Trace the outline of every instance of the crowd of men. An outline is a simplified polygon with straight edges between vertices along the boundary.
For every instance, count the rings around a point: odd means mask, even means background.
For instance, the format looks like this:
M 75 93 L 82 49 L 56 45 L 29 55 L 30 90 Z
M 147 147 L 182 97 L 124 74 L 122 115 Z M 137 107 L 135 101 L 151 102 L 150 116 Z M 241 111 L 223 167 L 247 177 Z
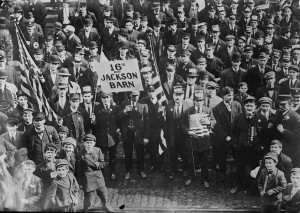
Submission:
M 249 170 L 262 197 L 270 197 L 263 208 L 265 212 L 279 212 L 282 199 L 271 197 L 286 192 L 289 197 L 284 197 L 288 212 L 299 211 L 300 192 L 295 181 L 300 172 L 296 167 L 300 167 L 300 82 L 299 78 L 300 66 L 300 1 L 236 0 L 164 0 L 159 2 L 144 0 L 94 0 L 80 1 L 77 8 L 71 7 L 69 0 L 54 3 L 58 8 L 58 18 L 49 30 L 46 26 L 47 9 L 40 0 L 2 1 L 0 17 L 0 118 L 1 124 L 0 149 L 0 181 L 10 176 L 19 184 L 24 194 L 21 200 L 23 210 L 29 211 L 54 209 L 64 211 L 76 211 L 79 189 L 84 189 L 84 212 L 90 207 L 93 194 L 97 193 L 108 212 L 114 211 L 107 202 L 108 196 L 101 170 L 108 164 L 110 181 L 115 181 L 122 178 L 130 180 L 132 172 L 134 148 L 136 153 L 138 174 L 143 178 L 156 171 L 167 171 L 169 180 L 184 175 L 184 186 L 190 186 L 195 179 L 195 171 L 201 168 L 201 178 L 205 189 L 210 188 L 208 161 L 210 156 L 219 182 L 228 181 L 227 156 L 234 156 L 236 176 L 230 193 L 234 194 L 242 189 L 248 190 Z M 98 83 L 97 64 L 105 57 L 109 60 L 122 60 L 137 59 L 144 87 L 143 91 L 112 93 L 102 91 Z M 33 70 L 51 107 L 57 115 L 57 119 L 50 120 L 44 112 L 39 112 L 24 88 L 24 65 L 21 57 L 16 26 L 21 32 L 21 36 L 38 69 Z M 125 173 L 123 177 L 116 175 L 116 147 L 122 141 L 125 155 Z M 267 191 L 269 175 L 274 173 L 273 163 L 278 168 L 281 187 Z M 159 77 L 160 85 L 168 101 L 162 103 L 154 76 Z M 144 157 L 148 152 L 151 162 L 145 167 Z M 283 191 L 292 181 L 293 187 L 287 192 Z M 257 174 L 253 174 L 256 168 L 260 168 Z M 163 147 L 163 155 L 158 151 Z M 165 138 L 166 147 L 162 146 Z

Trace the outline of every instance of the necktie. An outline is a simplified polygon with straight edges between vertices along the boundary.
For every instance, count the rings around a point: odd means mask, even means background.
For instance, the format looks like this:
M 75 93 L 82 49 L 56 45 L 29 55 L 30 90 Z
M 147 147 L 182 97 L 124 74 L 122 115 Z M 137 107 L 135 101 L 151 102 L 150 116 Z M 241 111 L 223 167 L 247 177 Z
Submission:
M 79 69 L 77 67 L 76 69 L 76 79 L 78 79 L 79 73 Z
M 176 107 L 176 118 L 179 118 L 180 117 L 179 106 L 178 104 Z
M 192 96 L 192 88 L 193 87 L 189 86 L 189 97 L 191 100 Z
M 11 138 L 11 142 L 13 145 L 15 141 L 13 135 Z
M 198 106 L 197 113 L 200 113 L 200 108 Z
M 108 107 L 109 106 L 105 105 L 105 109 L 108 113 Z
M 210 97 L 208 97 L 207 100 L 207 107 L 210 107 Z

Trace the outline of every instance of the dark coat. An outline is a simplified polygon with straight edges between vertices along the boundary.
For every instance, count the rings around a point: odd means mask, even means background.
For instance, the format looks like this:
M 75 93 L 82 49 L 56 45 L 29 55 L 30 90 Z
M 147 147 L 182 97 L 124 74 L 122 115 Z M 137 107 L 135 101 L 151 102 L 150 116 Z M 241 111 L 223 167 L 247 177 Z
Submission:
M 76 47 L 77 46 L 80 44 L 81 44 L 81 42 L 79 38 L 75 35 L 71 38 L 72 39 L 67 38 L 66 43 L 66 48 L 65 46 L 66 51 L 67 51 L 73 54 L 75 53 Z
M 46 8 L 44 4 L 39 0 L 36 3 L 31 6 L 31 10 L 34 16 L 35 20 L 35 22 L 41 25 L 41 26 L 45 26 L 46 24 L 47 9 Z
M 288 200 L 284 197 L 286 196 L 290 197 L 293 186 L 293 184 L 292 183 L 288 183 L 286 188 L 283 192 L 283 201 L 285 204 L 286 209 L 286 213 L 295 213 L 300 211 L 300 191 L 296 191 L 298 192 L 290 199 L 292 200 Z
M 196 68 L 196 66 L 193 62 L 189 60 L 185 66 L 183 63 L 179 63 L 176 69 L 176 74 L 180 75 L 184 80 L 185 81 L 187 80 L 187 76 L 190 68 Z
M 169 101 L 167 106 L 166 107 L 166 123 L 167 131 L 166 133 L 168 146 L 169 146 L 173 147 L 174 145 L 175 138 L 176 124 L 177 123 L 175 117 L 175 103 L 172 99 L 172 101 Z M 180 121 L 180 127 L 182 122 L 181 120 L 184 119 L 184 115 L 188 109 L 192 107 L 193 106 L 193 102 L 189 100 L 184 100 L 182 104 L 182 111 Z
M 240 67 L 248 71 L 250 68 L 258 64 L 258 60 L 253 58 L 250 58 L 248 62 L 247 62 L 245 58 L 242 58 L 241 64 Z
M 267 176 L 268 176 L 267 184 L 264 193 L 268 192 L 269 190 L 273 190 L 274 192 L 275 193 L 269 196 L 265 194 L 262 198 L 263 204 L 270 205 L 276 205 L 282 201 L 282 193 L 285 189 L 287 185 L 287 181 L 286 180 L 283 172 L 276 168 L 272 173 L 273 174 L 268 174 L 268 173 L 267 169 L 263 168 L 258 179 L 258 188 L 261 193 L 264 189 L 264 184 L 266 180 Z
M 231 65 L 231 57 L 228 52 L 227 47 L 228 46 L 222 46 L 224 47 L 220 48 L 219 53 L 215 56 L 219 57 L 226 66 L 228 69 Z M 231 54 L 241 53 L 240 49 L 236 46 L 234 46 Z
M 78 83 L 79 78 L 81 78 L 86 70 L 87 69 L 82 66 L 80 66 L 79 73 L 77 77 L 75 76 L 75 72 L 74 68 L 75 69 L 73 65 L 72 67 L 70 67 L 68 68 L 69 72 L 71 75 L 69 78 L 69 80 L 74 82 Z
M 119 120 L 117 118 L 119 111 L 119 106 L 117 105 L 111 105 L 109 111 L 106 111 L 103 105 L 104 104 L 100 104 L 95 106 L 95 111 L 94 111 L 96 118 L 96 123 L 93 127 L 93 133 L 96 137 L 96 146 L 101 148 L 105 148 L 109 147 L 108 136 L 109 135 L 111 136 L 114 142 L 116 145 L 119 141 L 118 134 L 116 131 L 120 126 Z
M 114 27 L 112 34 L 109 33 L 109 29 L 108 28 L 104 28 L 101 32 L 100 34 L 101 42 L 103 49 L 103 51 L 107 58 L 108 56 L 109 58 L 109 53 L 114 46 L 118 41 L 118 36 L 119 28 Z
M 164 91 L 166 96 L 167 100 L 173 100 L 173 89 L 174 85 L 178 84 L 176 83 L 184 84 L 186 83 L 180 75 L 176 74 L 174 74 L 174 79 L 173 86 L 170 88 L 167 81 L 166 76 L 165 78 L 161 78 L 163 79 L 162 82 L 163 82 L 162 85 Z
M 54 208 L 67 207 L 76 202 L 78 202 L 79 196 L 79 185 L 75 177 L 72 173 L 68 173 L 67 176 L 70 185 L 68 188 L 65 184 L 65 183 L 62 178 L 61 178 L 57 176 L 52 182 L 46 196 L 46 202 L 44 205 L 44 209 L 48 209 L 48 205 L 49 207 L 51 205 L 51 201 L 55 201 L 55 205 L 54 203 L 53 206 Z
M 228 110 L 224 103 L 224 101 L 222 101 L 222 102 L 215 106 L 212 111 L 214 115 L 216 122 L 216 124 L 214 128 L 214 132 L 217 139 L 221 141 L 225 141 L 227 136 L 231 136 L 231 127 L 234 120 L 236 116 L 242 113 L 242 107 L 240 103 L 236 101 L 232 101 L 231 108 L 230 117 L 226 116 L 228 115 Z
M 291 87 L 290 81 L 288 78 L 286 81 L 282 82 L 280 90 L 280 94 L 291 94 L 292 90 L 291 92 L 291 88 L 299 88 L 300 86 L 300 80 L 298 79 L 296 79 L 296 81 L 294 85 L 292 86 Z
M 264 67 L 266 68 L 265 69 L 264 73 L 260 73 L 262 72 L 260 71 L 258 65 L 254 66 L 256 67 L 252 67 L 250 70 L 249 69 L 245 78 L 246 83 L 247 82 L 249 90 L 248 91 L 249 94 L 251 95 L 255 95 L 257 89 L 265 84 L 264 79 L 264 74 L 272 70 L 271 69 L 269 66 Z
M 205 55 L 205 48 L 202 53 L 198 47 L 197 49 L 193 49 L 195 50 L 191 52 L 190 60 L 195 64 L 197 64 L 197 60 L 202 57 L 205 57 L 206 53 Z
M 75 11 L 69 7 L 69 17 L 70 25 L 73 25 L 75 20 Z M 63 24 L 64 17 L 63 16 L 63 11 L 64 13 L 63 9 L 61 9 L 58 11 L 58 15 L 57 22 L 61 22 L 59 23 Z
M 91 18 L 93 21 L 93 27 L 97 28 L 98 24 L 97 19 L 94 13 L 87 11 L 87 13 L 85 17 L 84 17 L 81 15 L 79 15 L 79 16 L 75 18 L 74 23 L 75 30 L 75 34 L 78 34 L 79 30 L 83 28 L 84 24 L 83 25 L 83 20 L 86 18 Z
M 87 153 L 86 149 L 83 149 L 80 151 L 78 161 L 77 160 L 78 166 L 75 167 L 79 169 L 80 169 L 78 174 L 80 175 L 77 178 L 79 184 L 83 186 L 84 193 L 85 192 L 90 192 L 105 186 L 105 183 L 103 175 L 101 169 L 97 169 L 95 162 L 104 162 L 104 157 L 102 153 L 100 148 L 96 147 L 94 147 L 91 154 Z
M 135 12 L 139 12 L 142 15 L 148 15 L 150 13 L 151 9 L 151 5 L 150 1 L 145 0 L 143 4 L 141 5 L 139 0 L 133 0 L 132 2 L 134 9 Z
M 98 76 L 97 72 L 93 72 L 90 68 L 86 69 L 83 73 L 82 71 L 82 75 L 80 75 L 77 81 L 78 85 L 82 88 L 82 87 L 87 85 L 91 86 L 92 90 L 93 91 L 94 91 L 97 83 L 98 77 Z
M 234 82 L 233 71 L 232 67 L 231 67 L 227 69 L 222 71 L 220 75 L 220 90 L 225 87 L 228 86 L 234 88 L 234 91 L 237 92 L 238 90 L 238 84 L 241 82 L 245 81 L 245 76 L 246 78 L 247 71 L 241 68 L 239 70 L 239 80 L 236 84 L 236 82 Z
M 14 146 L 18 149 L 17 150 L 23 147 L 23 145 L 21 141 L 21 139 L 23 134 L 24 133 L 20 131 L 16 131 L 16 135 L 14 139 L 14 143 L 11 139 L 8 132 L 2 134 L 1 137 L 5 138 L 8 141 Z
M 97 30 L 95 29 L 97 28 L 92 28 L 88 38 L 86 37 L 85 33 L 85 29 L 81 29 L 78 34 L 78 38 L 80 39 L 82 46 L 83 44 L 86 48 L 87 47 L 89 46 L 89 42 L 94 41 L 99 45 L 100 43 L 100 37 Z
M 133 125 L 135 128 L 135 143 L 139 143 L 139 144 L 143 143 L 143 138 L 149 139 L 150 135 L 150 129 L 149 110 L 147 104 L 142 103 L 138 102 L 135 108 L 130 112 L 124 113 L 125 106 L 130 104 L 126 101 L 124 101 L 121 106 L 120 110 L 118 114 L 118 120 L 119 118 L 121 123 L 122 141 L 125 141 L 126 137 L 127 137 L 128 125 L 131 120 L 133 121 Z
M 177 45 L 181 43 L 182 41 L 182 31 L 179 29 L 178 28 L 174 34 L 173 34 L 171 30 L 167 31 L 164 36 L 165 36 L 166 46 L 171 45 Z
M 59 31 L 59 32 L 53 34 L 54 38 L 54 44 L 57 40 L 61 40 L 63 45 L 67 45 L 66 44 L 67 37 L 63 31 Z
M 60 106 L 59 101 L 55 102 L 53 105 L 53 109 L 56 113 L 58 116 L 62 117 L 63 115 L 63 111 L 70 107 L 70 103 L 68 98 L 67 96 L 65 104 L 63 108 Z
M 214 56 L 212 59 L 206 58 L 207 62 L 207 65 L 206 70 L 210 73 L 216 77 L 214 78 L 219 78 L 222 71 L 225 69 L 225 65 L 220 58 Z
M 279 94 L 280 88 L 281 87 L 275 84 L 274 86 L 274 90 L 273 95 L 271 98 L 268 91 L 268 89 L 265 85 L 260 87 L 256 90 L 255 96 L 257 99 L 258 100 L 262 97 L 270 97 L 273 101 L 272 106 L 274 110 L 275 106 L 275 105 L 277 101 L 277 98 Z
M 60 140 L 57 132 L 55 128 L 54 127 L 45 125 L 45 127 L 42 140 L 42 149 L 40 150 L 35 150 L 35 137 L 38 137 L 36 132 L 34 128 L 33 128 L 30 130 L 25 132 L 21 140 L 23 142 L 23 146 L 21 147 L 26 147 L 28 151 L 28 158 L 32 160 L 36 163 L 40 163 L 43 157 L 43 155 L 44 147 L 49 143 L 53 143 L 60 147 Z

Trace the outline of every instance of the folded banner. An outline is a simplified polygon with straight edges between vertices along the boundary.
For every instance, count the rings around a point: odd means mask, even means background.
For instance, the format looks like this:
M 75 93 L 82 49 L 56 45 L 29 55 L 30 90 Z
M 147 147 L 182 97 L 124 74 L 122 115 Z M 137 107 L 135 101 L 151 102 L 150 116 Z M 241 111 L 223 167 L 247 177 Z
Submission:
M 130 60 L 109 61 L 105 62 L 96 64 L 96 71 L 98 75 L 98 80 L 97 85 L 101 85 L 102 91 L 107 92 L 119 92 L 138 91 L 142 91 L 144 90 L 138 65 L 137 59 L 132 59 Z

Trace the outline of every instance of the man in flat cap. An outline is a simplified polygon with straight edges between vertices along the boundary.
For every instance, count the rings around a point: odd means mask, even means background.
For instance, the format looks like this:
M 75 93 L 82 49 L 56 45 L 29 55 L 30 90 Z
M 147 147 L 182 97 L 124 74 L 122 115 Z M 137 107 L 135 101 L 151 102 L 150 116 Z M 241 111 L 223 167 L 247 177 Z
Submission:
M 84 123 L 84 119 L 81 111 L 79 108 L 80 99 L 81 95 L 80 93 L 71 93 L 69 98 L 70 104 L 68 108 L 63 111 L 62 110 L 63 125 L 68 127 L 70 133 L 69 136 L 74 138 L 77 142 L 78 147 L 79 151 L 82 147 L 82 137 L 84 136 L 85 132 Z
M 206 44 L 205 54 L 206 62 L 207 65 L 206 68 L 207 71 L 215 76 L 215 81 L 220 81 L 218 80 L 220 77 L 220 73 L 225 69 L 225 65 L 222 60 L 214 55 L 214 48 L 215 48 L 213 44 Z M 201 60 L 200 58 L 198 61 L 199 64 L 199 60 Z
M 148 17 L 146 16 L 141 16 L 141 25 L 139 29 L 137 30 L 140 32 L 140 36 L 139 34 L 138 38 L 142 38 L 143 39 L 148 40 L 148 35 L 152 33 L 153 31 L 153 29 L 152 28 L 148 26 Z
M 187 50 L 191 53 L 195 51 L 196 50 L 196 46 L 195 48 L 191 43 L 190 45 L 190 38 L 191 34 L 189 33 L 185 33 L 185 31 L 182 35 L 182 40 L 181 45 L 180 43 L 177 47 L 177 52 L 179 55 L 179 53 L 183 51 L 181 50 Z
M 259 166 L 259 162 L 263 155 L 264 149 L 264 145 L 266 138 L 267 123 L 267 119 L 263 115 L 256 113 L 256 100 L 253 96 L 249 96 L 245 99 L 244 104 L 245 112 L 242 113 L 235 117 L 232 126 L 232 135 L 231 139 L 235 146 L 236 158 L 236 173 L 235 186 L 231 189 L 230 193 L 233 194 L 237 193 L 240 189 L 247 190 L 245 183 L 246 179 L 245 174 L 245 170 L 248 164 L 250 164 L 251 171 L 252 170 Z
M 74 24 L 75 18 L 75 11 L 69 7 L 70 2 L 68 1 L 70 0 L 63 0 L 63 8 L 58 11 L 58 17 L 57 22 L 61 23 L 63 28 L 64 27 L 67 25 L 72 24 L 70 25 Z
M 217 170 L 218 180 L 222 182 L 225 181 L 226 175 L 226 161 L 227 155 L 232 149 L 231 144 L 232 140 L 232 136 L 231 131 L 232 124 L 236 116 L 242 113 L 242 105 L 238 102 L 233 100 L 234 92 L 233 88 L 225 87 L 222 92 L 223 96 L 223 100 L 212 109 L 212 111 L 216 120 L 216 124 L 213 130 L 214 133 L 212 139 L 213 154 L 216 165 L 215 165 Z
M 196 83 L 198 76 L 198 72 L 196 68 L 190 68 L 188 71 L 186 84 L 182 85 L 182 86 L 185 91 L 184 99 L 190 99 L 192 101 L 194 100 L 195 92 L 198 90 L 202 89 L 200 85 L 196 84 Z
M 271 108 L 275 109 L 275 105 L 277 101 L 277 98 L 279 94 L 280 90 L 280 85 L 279 87 L 276 83 L 275 85 L 276 77 L 276 73 L 273 71 L 269 71 L 271 72 L 267 72 L 264 76 L 264 79 L 266 83 L 266 85 L 264 85 L 258 88 L 256 88 L 255 97 L 257 97 L 259 99 L 263 97 L 267 97 L 271 98 L 272 102 Z
M 191 54 L 189 50 L 180 50 L 182 51 L 178 54 L 180 55 L 179 59 L 179 63 L 176 70 L 176 73 L 182 77 L 185 81 L 187 80 L 187 76 L 190 68 L 196 68 L 196 65 L 190 60 L 190 56 Z
M 223 51 L 226 47 L 226 42 L 219 38 L 220 34 L 220 27 L 217 25 L 212 25 L 212 38 L 208 39 L 207 43 L 210 43 L 214 45 L 214 54 L 215 56 L 221 58 L 219 57 L 223 54 L 222 49 Z
M 181 43 L 182 34 L 182 30 L 177 28 L 178 21 L 177 20 L 175 17 L 171 17 L 169 23 L 170 30 L 167 31 L 164 36 L 165 36 L 166 45 L 175 45 L 175 46 Z
M 299 211 L 300 209 L 298 204 L 300 200 L 300 195 L 299 191 L 300 185 L 300 169 L 299 167 L 297 168 L 293 168 L 291 171 L 291 183 L 289 183 L 283 193 L 283 201 L 285 204 L 286 208 L 286 212 L 290 213 Z
M 78 34 L 79 30 L 83 28 L 84 24 L 84 22 L 83 24 L 85 18 L 91 18 L 92 20 L 93 26 L 96 27 L 98 26 L 98 20 L 100 20 L 100 14 L 96 16 L 95 13 L 92 12 L 87 10 L 87 3 L 85 2 L 80 2 L 79 5 L 79 11 L 75 12 L 74 16 L 75 16 L 74 24 L 73 25 L 75 28 L 75 33 Z M 99 8 L 100 10 L 100 7 Z
M 220 54 L 218 57 L 221 59 L 228 69 L 231 65 L 231 60 L 233 56 L 234 55 L 238 53 L 240 54 L 241 50 L 236 46 L 234 45 L 235 43 L 235 37 L 232 35 L 227 35 L 225 39 L 226 39 L 226 46 L 224 46 L 219 50 Z
M 15 108 L 16 102 L 17 96 L 16 98 L 17 89 L 15 85 L 11 83 L 6 82 L 8 75 L 6 70 L 0 69 L 0 112 L 7 114 L 13 111 L 14 107 Z
M 41 48 L 43 43 L 43 36 L 36 31 L 34 30 L 34 26 L 33 22 L 28 22 L 26 26 L 27 28 L 25 29 L 27 29 L 24 33 L 24 37 L 26 41 L 26 43 L 29 47 L 29 50 L 32 55 L 34 51 L 34 50 L 38 48 Z
M 240 69 L 241 59 L 241 55 L 238 53 L 234 54 L 233 54 L 231 58 L 231 62 L 232 66 L 229 68 L 222 71 L 220 75 L 220 89 L 224 88 L 226 86 L 232 87 L 236 93 L 238 90 L 239 83 L 245 81 L 245 76 L 246 78 L 247 71 L 241 68 Z
M 56 100 L 52 101 L 54 102 L 53 106 L 53 110 L 55 111 L 57 115 L 61 117 L 63 116 L 62 112 L 69 107 L 69 103 L 68 88 L 68 83 L 64 83 L 60 82 L 61 83 L 58 83 L 56 87 L 57 87 L 57 95 L 55 99 L 57 99 L 57 102 Z
M 258 62 L 258 60 L 253 58 L 253 56 L 252 58 L 254 52 L 252 51 L 254 51 L 252 46 L 250 45 L 246 45 L 245 47 L 244 45 L 243 51 L 241 64 L 241 68 L 246 69 L 244 70 L 248 70 L 253 66 L 255 66 Z
M 248 70 L 247 74 L 245 78 L 245 82 L 247 82 L 249 87 L 248 93 L 251 95 L 255 95 L 257 88 L 258 88 L 264 85 L 264 75 L 270 71 L 271 71 L 271 67 L 267 65 L 267 55 L 265 52 L 261 52 L 259 56 L 258 63 L 258 64 Z
M 56 43 L 58 41 L 62 41 L 62 44 L 65 45 L 66 43 L 66 36 L 64 32 L 63 31 L 63 25 L 59 22 L 55 22 L 52 27 L 53 27 L 53 31 L 54 43 Z
M 134 29 L 133 28 L 133 19 L 131 18 L 129 18 L 124 21 L 125 23 L 125 28 L 126 28 L 128 32 L 128 36 L 127 37 L 128 41 L 135 42 L 138 40 L 140 33 L 140 32 Z
M 83 28 L 79 30 L 78 37 L 80 39 L 81 43 L 84 47 L 88 47 L 90 41 L 94 41 L 98 44 L 100 44 L 100 37 L 96 28 L 93 27 L 93 22 L 91 18 L 87 18 L 83 19 Z
M 57 51 L 54 45 L 54 39 L 53 35 L 49 35 L 51 34 L 47 35 L 46 34 L 44 41 L 44 60 L 49 63 L 50 57 L 52 54 L 56 54 L 56 50 Z
M 64 29 L 64 31 L 67 37 L 66 44 L 66 50 L 71 53 L 74 54 L 76 49 L 76 45 L 77 46 L 81 44 L 81 42 L 77 35 L 75 35 L 75 28 L 71 25 L 67 25 Z
M 160 76 L 164 76 L 166 73 L 166 68 L 168 64 L 173 64 L 175 67 L 176 68 L 179 62 L 179 58 L 176 57 L 176 46 L 172 45 L 167 45 L 165 49 L 166 49 L 166 56 L 161 58 L 160 59 L 158 62 L 158 67 L 160 75 Z
M 42 161 L 43 157 L 43 153 L 44 149 L 47 144 L 55 144 L 59 147 L 60 146 L 60 142 L 58 134 L 55 128 L 51 126 L 45 125 L 46 120 L 45 115 L 43 112 L 38 112 L 34 114 L 33 126 L 35 126 L 24 133 L 21 141 L 23 142 L 23 146 L 27 147 L 28 153 L 28 158 L 32 160 L 37 164 L 38 164 Z
M 291 109 L 292 105 L 291 101 L 292 97 L 291 95 L 285 95 L 283 94 L 278 96 L 279 106 L 278 110 L 283 114 L 279 123 L 276 127 L 277 131 L 276 134 L 276 138 L 282 142 L 283 146 L 283 152 L 291 158 L 295 167 L 300 165 L 300 161 L 299 154 L 300 147 L 298 144 L 298 139 L 300 136 L 299 131 L 300 133 L 300 115 Z
M 130 92 L 130 99 L 122 102 L 118 116 L 119 121 L 120 119 L 122 130 L 122 140 L 124 144 L 125 159 L 126 169 L 125 180 L 130 180 L 130 174 L 132 171 L 132 157 L 133 147 L 134 145 L 137 155 L 137 168 L 142 179 L 146 178 L 146 174 L 144 168 L 144 155 L 143 151 L 145 146 L 149 143 L 150 134 L 150 130 L 149 109 L 146 103 L 142 103 L 139 99 L 140 95 L 139 91 Z
M 23 147 L 23 145 L 21 141 L 21 137 L 22 139 L 23 132 L 17 130 L 18 124 L 19 123 L 17 119 L 12 117 L 10 117 L 5 121 L 7 132 L 4 133 L 0 136 L 6 139 L 8 141 L 18 149 L 19 149 Z

